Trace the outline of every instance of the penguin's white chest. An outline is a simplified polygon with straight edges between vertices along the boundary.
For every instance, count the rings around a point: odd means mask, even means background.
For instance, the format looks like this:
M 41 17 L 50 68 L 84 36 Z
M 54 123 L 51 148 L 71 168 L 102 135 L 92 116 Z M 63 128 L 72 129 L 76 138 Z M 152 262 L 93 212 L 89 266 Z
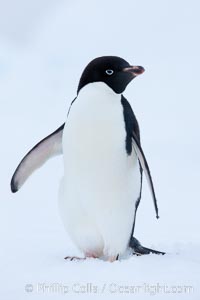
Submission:
M 134 217 L 135 203 L 138 197 L 140 188 L 140 180 L 139 165 L 133 150 L 132 155 L 128 156 L 126 152 L 125 145 L 126 134 L 121 96 L 113 92 L 106 84 L 100 83 L 89 84 L 82 89 L 72 106 L 64 129 L 63 138 L 64 167 L 65 173 L 61 188 L 62 192 L 60 203 L 61 212 L 67 231 L 76 244 L 85 254 L 114 256 L 125 251 L 129 240 Z

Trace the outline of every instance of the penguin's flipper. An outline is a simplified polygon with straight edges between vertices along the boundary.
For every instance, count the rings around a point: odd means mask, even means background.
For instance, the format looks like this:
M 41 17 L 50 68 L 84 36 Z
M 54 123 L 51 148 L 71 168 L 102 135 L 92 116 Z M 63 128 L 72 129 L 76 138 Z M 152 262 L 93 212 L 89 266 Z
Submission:
M 150 172 L 150 170 L 148 164 L 141 146 L 139 142 L 138 143 L 138 139 L 134 132 L 132 132 L 132 140 L 134 149 L 144 172 L 146 176 L 151 192 L 154 203 L 156 213 L 156 217 L 159 218 L 158 213 L 157 201 L 156 199 L 155 192 L 152 179 Z
M 25 156 L 21 161 L 17 168 L 16 169 L 11 180 L 11 191 L 14 193 L 18 191 L 28 178 L 34 171 L 40 167 L 50 158 L 56 155 L 62 154 L 62 136 L 65 123 L 61 126 L 55 131 L 46 137 L 33 147 Z
M 159 251 L 144 247 L 145 246 L 142 246 L 140 242 L 134 237 L 132 237 L 129 244 L 129 247 L 134 250 L 133 254 L 140 255 L 154 254 L 163 255 L 166 253 L 164 252 Z

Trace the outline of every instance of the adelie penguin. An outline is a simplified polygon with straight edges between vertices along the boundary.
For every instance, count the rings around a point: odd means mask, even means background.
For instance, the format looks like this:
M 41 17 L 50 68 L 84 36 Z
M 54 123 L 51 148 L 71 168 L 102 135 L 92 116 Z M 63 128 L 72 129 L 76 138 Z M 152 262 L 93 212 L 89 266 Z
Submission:
M 123 94 L 128 84 L 136 77 L 144 72 L 144 68 L 140 66 L 132 66 L 122 58 L 113 56 L 104 56 L 92 60 L 86 67 L 80 79 L 76 97 L 73 101 L 68 112 L 66 122 L 51 134 L 35 145 L 21 161 L 14 174 L 11 181 L 11 192 L 17 192 L 29 176 L 46 161 L 54 155 L 63 154 L 64 160 L 64 176 L 61 181 L 59 192 L 59 203 L 60 213 L 65 227 L 74 244 L 81 250 L 85 257 L 102 258 L 113 262 L 130 249 L 137 254 L 147 254 L 151 253 L 164 254 L 164 252 L 153 250 L 142 246 L 137 239 L 133 237 L 137 209 L 140 202 L 142 189 L 142 176 L 144 170 L 153 199 L 157 217 L 158 219 L 158 211 L 154 188 L 149 168 L 141 146 L 139 126 L 131 106 Z

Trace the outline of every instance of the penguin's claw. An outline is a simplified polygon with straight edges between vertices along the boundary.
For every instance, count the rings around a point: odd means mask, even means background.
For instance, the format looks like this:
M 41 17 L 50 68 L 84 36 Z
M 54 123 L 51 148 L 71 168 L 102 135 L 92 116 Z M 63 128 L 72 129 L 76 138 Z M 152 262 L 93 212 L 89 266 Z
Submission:
M 152 254 L 163 255 L 166 253 L 164 252 L 159 251 L 144 247 L 145 246 L 142 246 L 140 242 L 134 237 L 132 237 L 130 241 L 129 247 L 135 251 L 131 254 L 139 256 L 143 255 Z
M 83 257 L 71 256 L 67 256 L 63 259 L 72 261 L 77 260 L 85 260 L 86 258 L 87 257 Z
M 119 255 L 115 255 L 117 256 L 112 256 L 108 257 L 108 261 L 111 262 L 113 262 L 119 259 Z

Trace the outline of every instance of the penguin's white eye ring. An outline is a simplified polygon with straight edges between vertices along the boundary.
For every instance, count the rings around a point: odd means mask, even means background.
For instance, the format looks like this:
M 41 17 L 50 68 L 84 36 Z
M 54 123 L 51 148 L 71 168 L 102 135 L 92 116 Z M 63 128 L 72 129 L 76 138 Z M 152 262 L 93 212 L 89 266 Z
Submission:
M 112 69 L 108 69 L 105 71 L 107 75 L 111 76 L 114 72 Z

